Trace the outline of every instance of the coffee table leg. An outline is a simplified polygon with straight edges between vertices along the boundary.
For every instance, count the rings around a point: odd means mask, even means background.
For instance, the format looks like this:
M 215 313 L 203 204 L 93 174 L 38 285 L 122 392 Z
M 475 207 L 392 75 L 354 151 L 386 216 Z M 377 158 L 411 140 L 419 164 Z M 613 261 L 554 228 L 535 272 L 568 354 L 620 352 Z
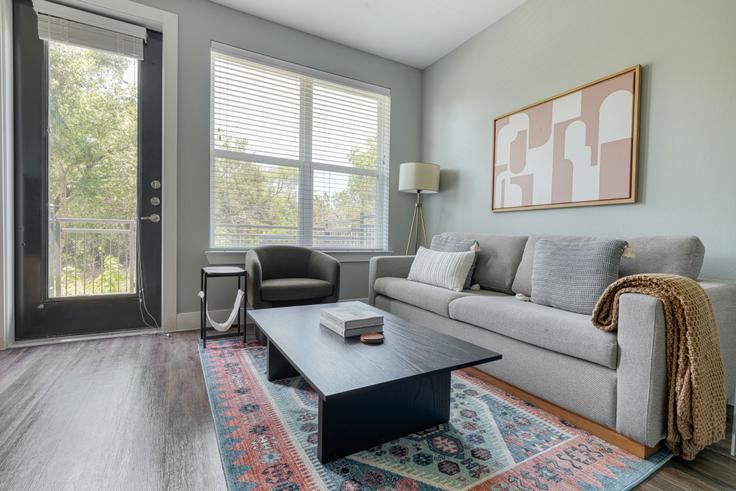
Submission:
M 319 408 L 319 426 L 318 459 L 323 463 L 375 446 L 400 437 L 444 423 L 449 420 L 450 404 L 450 371 L 432 375 L 427 375 L 407 381 L 401 381 L 359 391 L 355 393 L 320 399 Z
M 299 374 L 290 363 L 276 347 L 268 339 L 267 344 L 267 368 L 267 380 L 270 381 L 287 378 L 298 376 Z

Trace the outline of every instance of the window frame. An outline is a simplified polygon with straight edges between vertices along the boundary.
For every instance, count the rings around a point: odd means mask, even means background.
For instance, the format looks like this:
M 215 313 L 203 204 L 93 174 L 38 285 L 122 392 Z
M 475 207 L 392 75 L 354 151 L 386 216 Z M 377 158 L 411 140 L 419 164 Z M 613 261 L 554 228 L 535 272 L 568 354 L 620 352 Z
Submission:
M 214 172 L 216 159 L 221 158 L 244 162 L 299 168 L 299 195 L 297 217 L 297 240 L 295 245 L 324 251 L 349 252 L 388 251 L 388 237 L 390 126 L 391 94 L 388 88 L 360 81 L 274 58 L 214 41 L 210 45 L 210 115 L 209 136 L 210 144 L 209 193 L 209 251 L 247 250 L 251 248 L 217 247 L 215 233 L 216 226 L 215 211 Z M 228 150 L 216 149 L 214 135 L 215 53 L 244 59 L 251 62 L 291 72 L 309 78 L 300 80 L 299 158 L 294 159 Z M 385 101 L 378 102 L 388 107 L 379 107 L 378 114 L 376 144 L 376 169 L 369 169 L 312 161 L 312 139 L 313 121 L 311 115 L 313 107 L 313 79 L 333 83 L 385 97 Z M 313 232 L 312 213 L 314 171 L 326 171 L 349 175 L 362 175 L 375 177 L 377 181 L 376 212 L 376 243 L 370 248 L 322 248 L 313 246 Z

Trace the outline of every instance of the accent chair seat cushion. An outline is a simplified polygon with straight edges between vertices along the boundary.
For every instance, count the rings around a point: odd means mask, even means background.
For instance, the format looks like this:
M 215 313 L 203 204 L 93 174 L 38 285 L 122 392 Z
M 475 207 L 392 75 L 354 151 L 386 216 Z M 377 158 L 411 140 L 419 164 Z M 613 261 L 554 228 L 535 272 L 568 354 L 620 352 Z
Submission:
M 443 288 L 409 280 L 405 278 L 391 277 L 382 277 L 375 280 L 374 289 L 378 294 L 436 313 L 445 317 L 449 317 L 449 306 L 450 302 L 459 298 L 469 295 L 469 293 L 459 292 L 453 291 Z
M 334 286 L 329 282 L 324 280 L 309 278 L 279 278 L 273 279 L 263 280 L 261 284 L 261 296 L 263 300 L 273 302 L 286 301 L 307 300 L 327 297 L 332 295 Z
M 512 296 L 483 296 L 473 295 L 453 300 L 449 306 L 450 318 L 477 326 L 502 335 L 543 348 L 595 363 L 608 368 L 616 369 L 618 360 L 618 345 L 615 333 L 600 331 L 592 325 L 590 316 L 566 311 L 519 300 Z

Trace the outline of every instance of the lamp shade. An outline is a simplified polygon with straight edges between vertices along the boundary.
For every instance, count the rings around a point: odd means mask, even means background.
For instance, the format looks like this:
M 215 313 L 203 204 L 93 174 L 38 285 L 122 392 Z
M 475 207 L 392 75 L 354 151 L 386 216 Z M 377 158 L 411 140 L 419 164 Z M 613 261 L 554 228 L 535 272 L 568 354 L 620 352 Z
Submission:
M 439 165 L 432 163 L 408 162 L 400 164 L 399 183 L 399 191 L 415 193 L 436 193 L 439 191 L 440 169 Z

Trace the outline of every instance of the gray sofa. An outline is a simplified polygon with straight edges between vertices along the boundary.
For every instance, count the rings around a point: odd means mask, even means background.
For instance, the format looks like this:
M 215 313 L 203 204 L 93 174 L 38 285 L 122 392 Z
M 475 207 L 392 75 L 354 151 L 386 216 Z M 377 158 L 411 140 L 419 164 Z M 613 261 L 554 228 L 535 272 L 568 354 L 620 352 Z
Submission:
M 666 381 L 665 364 L 665 329 L 662 305 L 656 298 L 628 293 L 621 297 L 619 332 L 609 333 L 595 329 L 589 316 L 556 309 L 517 299 L 513 293 L 530 294 L 534 244 L 541 236 L 524 237 L 471 234 L 452 234 L 460 237 L 477 239 L 481 246 L 474 280 L 481 284 L 481 290 L 456 292 L 406 280 L 414 256 L 380 256 L 371 260 L 369 276 L 369 303 L 410 321 L 503 353 L 503 360 L 478 367 L 483 371 L 506 382 L 651 447 L 665 436 Z M 636 257 L 622 259 L 621 275 L 651 272 L 673 273 L 697 279 L 703 262 L 704 248 L 698 237 L 627 237 Z M 715 310 L 727 373 L 727 390 L 732 404 L 736 372 L 736 284 L 701 280 Z

